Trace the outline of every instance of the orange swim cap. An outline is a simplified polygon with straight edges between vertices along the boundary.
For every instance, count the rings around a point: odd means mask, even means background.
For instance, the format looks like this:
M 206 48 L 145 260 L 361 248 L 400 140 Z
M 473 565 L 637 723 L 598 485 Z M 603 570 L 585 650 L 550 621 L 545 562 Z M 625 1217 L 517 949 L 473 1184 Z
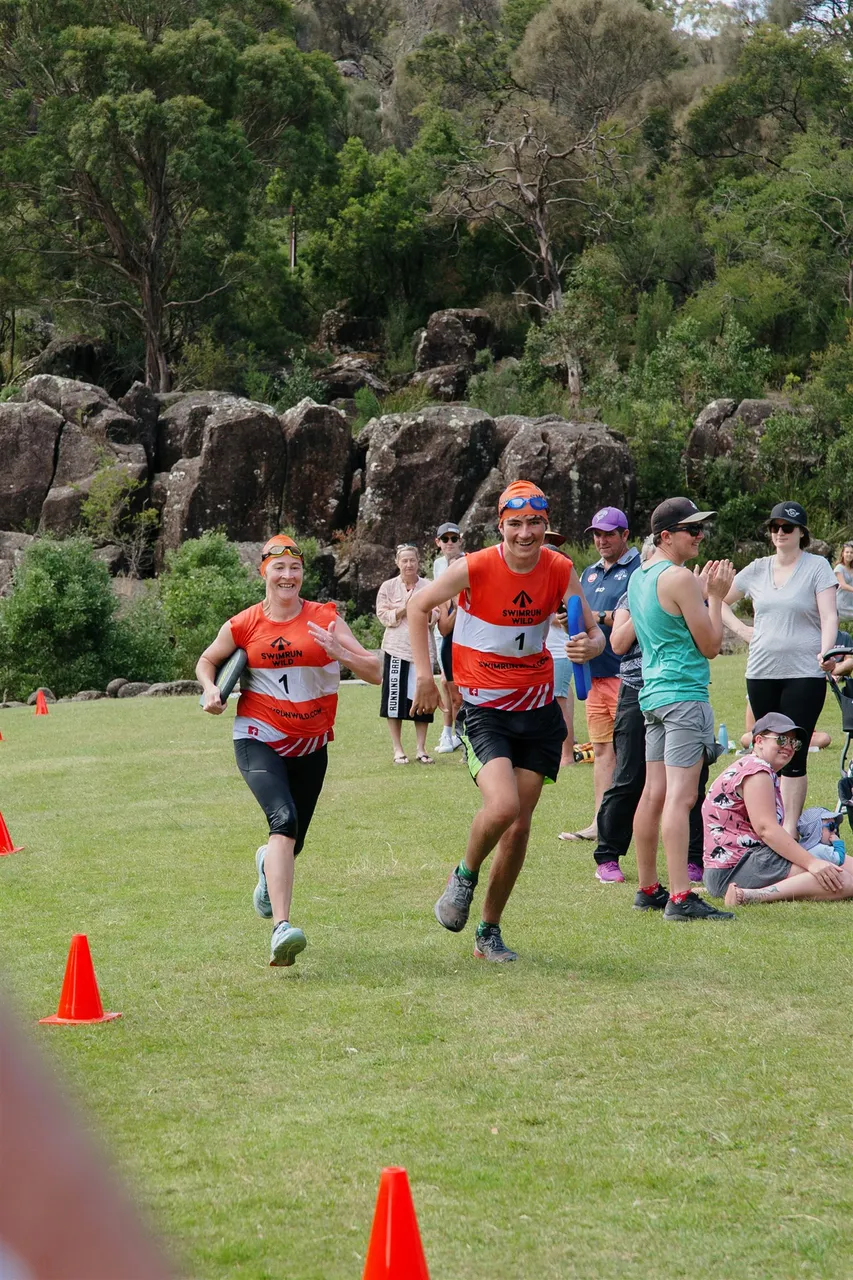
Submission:
M 542 490 L 530 481 L 519 480 L 510 484 L 501 494 L 498 503 L 498 514 L 500 523 L 508 506 L 514 512 L 522 510 L 527 506 L 532 510 L 540 514 L 548 509 L 548 501 Z
M 262 577 L 265 576 L 265 570 L 270 559 L 277 558 L 282 555 L 289 555 L 303 563 L 303 554 L 295 541 L 287 535 L 280 534 L 272 537 L 266 542 L 262 550 L 259 571 Z

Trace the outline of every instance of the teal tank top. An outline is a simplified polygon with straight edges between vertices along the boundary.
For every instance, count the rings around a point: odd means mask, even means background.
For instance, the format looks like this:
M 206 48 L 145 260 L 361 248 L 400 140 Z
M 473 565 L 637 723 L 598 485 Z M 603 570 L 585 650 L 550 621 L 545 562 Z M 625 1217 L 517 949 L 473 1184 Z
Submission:
M 646 568 L 641 567 L 631 576 L 628 586 L 628 605 L 642 654 L 643 687 L 639 696 L 640 708 L 650 711 L 673 702 L 690 701 L 709 702 L 708 689 L 710 674 L 709 662 L 699 651 L 683 618 L 666 612 L 658 602 L 657 585 L 662 573 L 673 567 L 669 561 L 663 561 Z

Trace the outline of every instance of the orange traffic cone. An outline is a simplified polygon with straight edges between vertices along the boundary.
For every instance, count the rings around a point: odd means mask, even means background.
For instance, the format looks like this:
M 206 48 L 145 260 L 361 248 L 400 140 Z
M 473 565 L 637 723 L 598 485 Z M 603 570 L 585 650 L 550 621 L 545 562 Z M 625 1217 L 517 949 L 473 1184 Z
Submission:
M 402 1168 L 390 1167 L 382 1171 L 364 1272 L 362 1280 L 430 1280 L 422 1245 L 406 1170 Z
M 14 846 L 8 829 L 1 813 L 0 814 L 0 856 L 11 854 L 22 850 L 23 846 Z
M 86 935 L 77 934 L 72 936 L 57 1014 L 38 1020 L 42 1023 L 59 1024 L 103 1022 L 121 1017 L 120 1013 L 104 1012 L 99 992 Z
M 48 707 L 43 690 L 38 689 L 35 707 L 35 716 L 48 715 Z

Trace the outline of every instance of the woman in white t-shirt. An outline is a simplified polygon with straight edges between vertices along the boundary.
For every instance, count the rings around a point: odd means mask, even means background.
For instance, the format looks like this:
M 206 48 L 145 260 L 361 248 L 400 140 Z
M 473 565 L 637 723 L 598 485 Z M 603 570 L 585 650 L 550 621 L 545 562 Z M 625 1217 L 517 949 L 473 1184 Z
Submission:
M 775 554 L 753 561 L 736 575 L 722 614 L 727 625 L 750 644 L 746 675 L 750 706 L 757 720 L 772 712 L 784 714 L 804 730 L 802 745 L 780 774 L 787 832 L 794 836 L 807 793 L 808 746 L 826 697 L 826 672 L 834 670 L 834 662 L 823 663 L 821 654 L 834 645 L 838 627 L 836 596 L 838 583 L 826 558 L 807 553 L 810 538 L 805 511 L 800 504 L 792 501 L 775 505 L 767 523 Z M 753 601 L 754 627 L 749 627 L 734 616 L 729 606 L 746 595 Z
M 848 622 L 853 620 L 853 542 L 844 542 L 840 552 L 839 563 L 835 565 L 834 572 L 839 584 L 837 605 L 839 620 Z

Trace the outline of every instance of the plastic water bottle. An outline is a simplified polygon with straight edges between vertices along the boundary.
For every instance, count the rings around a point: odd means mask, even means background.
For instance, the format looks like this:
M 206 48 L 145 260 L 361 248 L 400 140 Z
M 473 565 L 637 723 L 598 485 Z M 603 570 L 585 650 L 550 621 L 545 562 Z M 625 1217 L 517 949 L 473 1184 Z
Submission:
M 721 722 L 719 727 L 718 736 L 718 741 L 725 752 L 729 752 L 729 738 L 727 728 L 725 723 Z

